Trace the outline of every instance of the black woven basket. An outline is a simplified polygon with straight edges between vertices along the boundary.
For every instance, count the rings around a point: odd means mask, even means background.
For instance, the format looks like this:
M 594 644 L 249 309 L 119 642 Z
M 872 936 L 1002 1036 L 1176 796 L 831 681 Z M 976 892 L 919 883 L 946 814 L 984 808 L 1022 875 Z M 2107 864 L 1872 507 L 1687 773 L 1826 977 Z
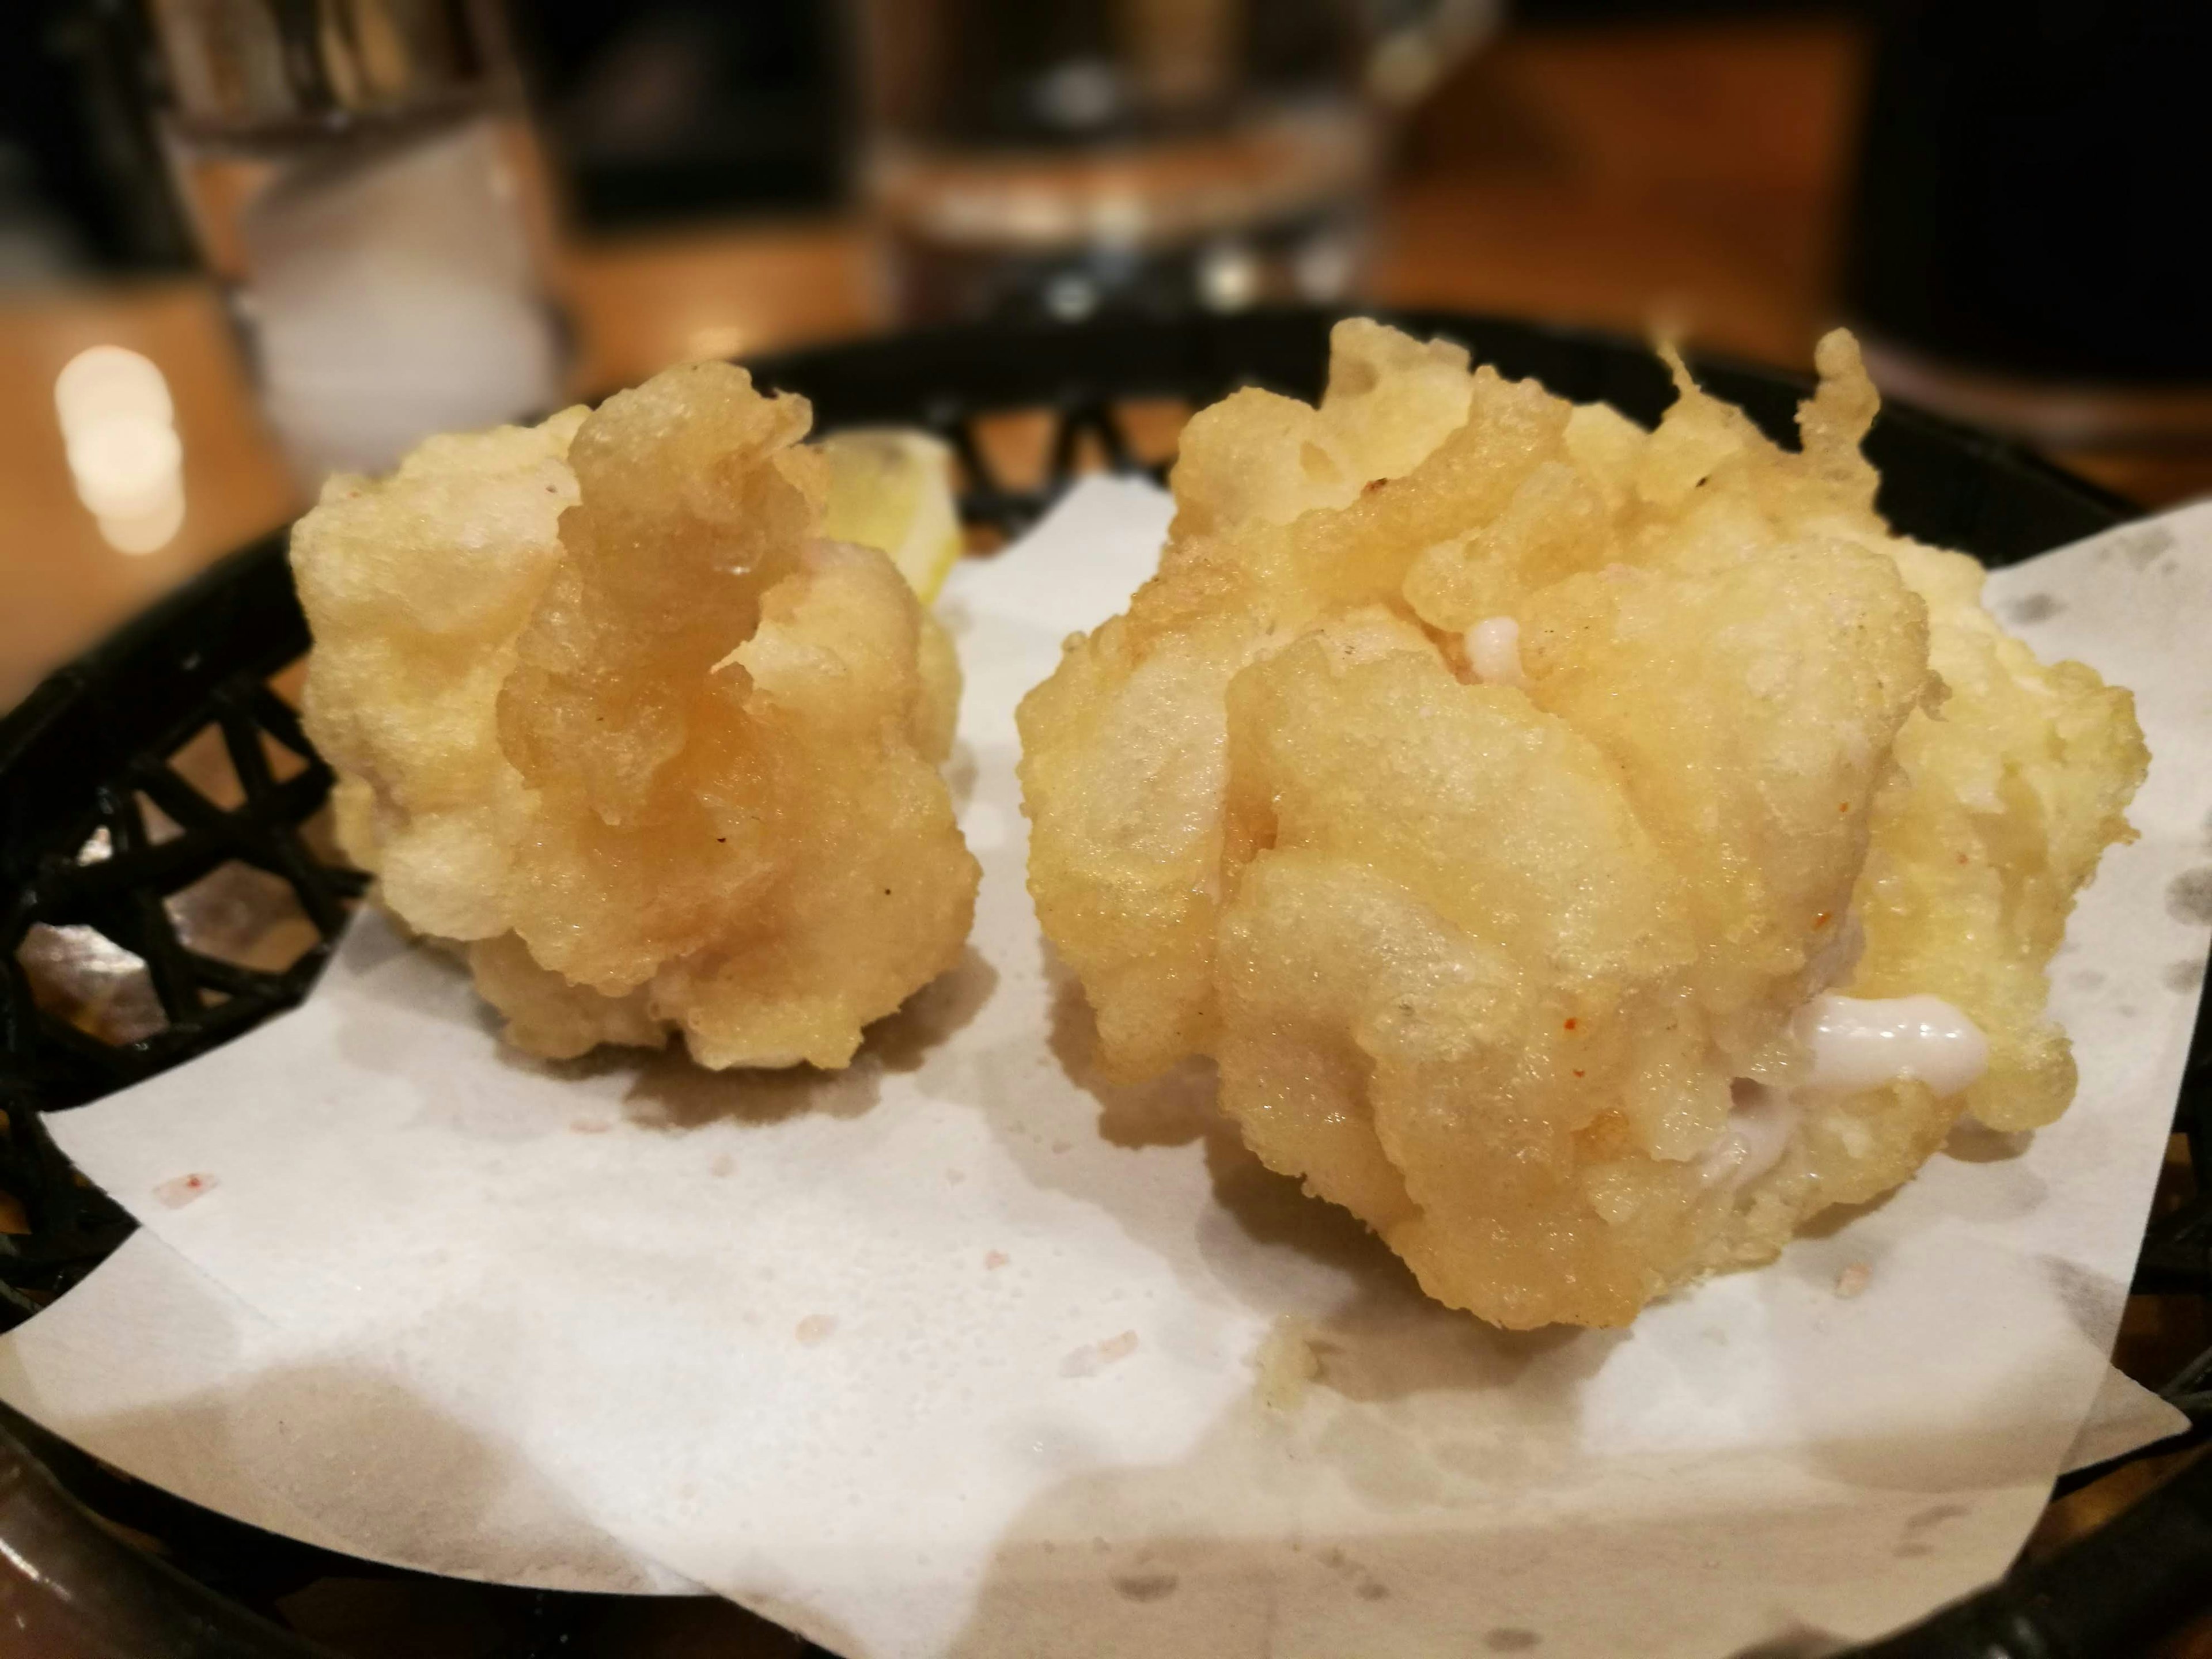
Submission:
M 270 681 L 308 647 L 278 532 L 236 553 L 45 683 L 0 726 L 0 1194 L 15 1199 L 23 1231 L 0 1233 L 0 1328 L 66 1292 L 123 1239 L 133 1224 L 57 1153 L 39 1121 L 212 1048 L 307 993 L 363 884 L 321 846 L 317 819 L 332 780 Z M 1144 431 L 1173 432 L 1175 414 L 1253 383 L 1310 398 L 1320 390 L 1332 313 L 1303 310 L 1182 320 L 1108 319 L 1071 327 L 974 327 L 827 347 L 754 364 L 763 384 L 808 395 L 820 430 L 866 423 L 921 424 L 949 440 L 967 471 L 961 508 L 973 532 L 1015 534 L 1089 465 L 1159 472 L 1167 455 L 1141 450 Z M 2212 1602 L 2212 1461 L 2200 1462 L 2082 1543 L 1868 1652 L 2000 1659 L 2131 1652 Z M 2106 528 L 2132 514 L 2129 505 L 1999 441 L 1910 410 L 1889 410 L 1867 446 L 1885 477 L 1880 507 L 1900 531 L 2003 564 Z M 381 1570 L 258 1532 L 118 1476 L 9 1413 L 5 1423 L 88 1508 L 153 1538 L 198 1586 L 168 1577 L 156 1584 L 182 1607 L 204 1606 L 205 1588 L 258 1610 L 315 1577 Z M 1449 335 L 1504 373 L 1653 422 L 1673 397 L 1663 368 L 1640 345 L 1614 337 L 1451 313 L 1394 316 L 1417 333 Z M 2212 1202 L 2202 1188 L 2153 1224 L 2136 1279 L 2139 1293 L 2212 1295 Z M 1807 380 L 1765 369 L 1710 361 L 1697 365 L 1704 382 L 1786 442 Z M 221 918 L 240 882 L 280 896 L 298 922 L 284 959 L 224 947 Z M 538 1595 L 525 1651 L 558 1651 L 596 1596 Z M 2209 1168 L 2201 1024 L 2177 1121 L 2200 1169 Z M 2212 1354 L 2186 1368 L 2166 1389 L 2203 1431 L 2212 1427 Z M 43 966 L 89 951 L 107 979 L 58 988 Z M 1025 419 L 1032 467 L 1010 468 L 993 426 Z M 192 751 L 224 773 L 222 790 L 179 756 Z

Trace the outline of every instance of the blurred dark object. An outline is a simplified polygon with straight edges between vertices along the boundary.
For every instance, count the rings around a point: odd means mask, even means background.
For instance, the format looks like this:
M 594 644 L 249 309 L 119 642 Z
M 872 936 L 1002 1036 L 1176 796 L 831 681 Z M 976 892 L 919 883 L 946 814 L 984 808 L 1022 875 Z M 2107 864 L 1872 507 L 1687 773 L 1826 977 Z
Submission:
M 316 1650 L 115 1535 L 76 1502 L 9 1431 L 15 1425 L 0 1425 L 0 1653 L 34 1659 L 309 1659 Z
M 759 210 L 826 206 L 842 193 L 846 107 L 841 84 L 841 8 L 827 0 L 646 0 L 619 7 L 598 0 L 514 0 L 515 22 L 548 142 L 562 165 L 574 212 L 589 229 Z
M 191 240 L 165 173 L 143 88 L 148 40 L 137 0 L 9 0 L 0 62 L 0 286 L 61 277 L 79 270 L 153 270 L 185 269 L 194 262 Z
M 1869 340 L 1878 378 L 1903 395 L 2054 444 L 2212 434 L 2212 288 L 2186 247 L 2188 230 L 2212 205 L 2212 128 L 2203 111 L 2204 75 L 2212 60 L 2212 7 L 2170 0 L 1889 0 L 1881 11 L 1845 254 L 1844 301 Z
M 1997 1584 L 1898 1634 L 1856 1650 L 1861 1659 L 2045 1659 L 2148 1654 L 2159 1639 L 2190 1627 L 2212 1603 L 2212 1462 L 2199 1460 L 2100 1529 L 2049 1560 L 2020 1565 Z

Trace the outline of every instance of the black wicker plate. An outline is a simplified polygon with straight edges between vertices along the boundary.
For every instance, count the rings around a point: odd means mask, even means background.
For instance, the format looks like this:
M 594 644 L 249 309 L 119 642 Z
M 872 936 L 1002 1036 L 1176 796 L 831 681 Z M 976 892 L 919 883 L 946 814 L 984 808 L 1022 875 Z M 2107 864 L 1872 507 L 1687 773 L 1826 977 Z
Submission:
M 270 680 L 307 648 L 278 532 L 234 554 L 46 682 L 0 724 L 0 1194 L 21 1212 L 0 1237 L 0 1328 L 64 1293 L 123 1239 L 131 1222 L 57 1154 L 39 1121 L 210 1049 L 307 994 L 362 882 L 319 845 L 318 817 L 331 779 Z M 1018 533 L 1087 465 L 1158 471 L 1167 455 L 1141 452 L 1146 432 L 1172 432 L 1174 414 L 1253 383 L 1310 398 L 1319 391 L 1332 313 L 1303 310 L 1180 320 L 1110 318 L 1067 328 L 979 326 L 829 347 L 755 363 L 761 381 L 811 398 L 818 429 L 885 422 L 927 425 L 952 443 L 967 471 L 962 508 L 973 531 Z M 2212 1468 L 2203 1464 L 2073 1550 L 1873 1652 L 1987 1656 L 2128 1652 L 2212 1599 Z M 1905 409 L 1879 421 L 1868 445 L 1884 477 L 1881 507 L 1900 531 L 2003 564 L 2108 527 L 2132 514 L 2130 506 L 1996 440 Z M 225 1594 L 258 1607 L 320 1572 L 375 1571 L 289 1543 L 113 1477 L 47 1438 L 40 1449 L 81 1501 L 163 1541 L 173 1560 Z M 1663 368 L 1640 344 L 1614 337 L 1451 313 L 1396 315 L 1416 332 L 1448 334 L 1503 371 L 1651 422 L 1673 398 Z M 2160 1294 L 2212 1294 L 2212 1206 L 2202 1193 L 2153 1225 L 2136 1289 Z M 1708 360 L 1700 378 L 1786 441 L 1803 378 Z M 2212 1158 L 2195 1054 L 2178 1124 L 2196 1154 Z M 2167 1390 L 2203 1424 L 2212 1403 L 2201 1360 Z M 1010 466 L 1003 428 L 1027 418 L 1031 467 Z M 544 1597 L 546 1651 L 562 1645 L 564 1599 Z

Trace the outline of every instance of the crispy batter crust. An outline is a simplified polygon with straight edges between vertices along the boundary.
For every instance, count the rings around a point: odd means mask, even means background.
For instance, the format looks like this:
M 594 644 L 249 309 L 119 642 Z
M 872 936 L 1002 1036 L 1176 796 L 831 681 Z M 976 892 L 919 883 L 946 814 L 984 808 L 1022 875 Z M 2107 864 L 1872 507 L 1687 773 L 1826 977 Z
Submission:
M 1820 391 L 1801 411 L 1803 452 L 1784 452 L 1674 366 L 1680 396 L 1656 431 L 1468 365 L 1459 349 L 1357 321 L 1340 325 L 1321 405 L 1243 392 L 1193 418 L 1173 481 L 1178 511 L 1158 572 L 1122 615 L 1079 641 L 1020 710 L 1032 891 L 1046 932 L 1086 987 L 1108 1067 L 1139 1077 L 1195 1052 L 1218 1060 L 1221 1100 L 1262 1158 L 1375 1226 L 1438 1298 L 1507 1326 L 1626 1323 L 1649 1298 L 1712 1267 L 1770 1258 L 1809 1214 L 1907 1180 L 1965 1109 L 2004 1129 L 2049 1122 L 2071 1099 L 2075 1074 L 2063 1034 L 2045 1018 L 2045 964 L 2148 763 L 2129 696 L 2075 663 L 2044 666 L 1983 611 L 1973 561 L 1893 537 L 1873 507 L 1876 477 L 1858 450 L 1876 403 L 1848 335 L 1822 342 Z M 1786 1081 L 1800 1058 L 1786 1021 L 1821 988 L 1871 997 L 1930 993 L 1964 1009 L 1991 1039 L 1989 1075 L 1944 1101 L 1917 1083 L 1812 1100 L 1779 1163 L 1739 1188 L 1699 1161 L 1727 1128 L 1736 1079 Z M 1475 683 L 1464 631 L 1501 617 L 1517 623 L 1524 686 Z
M 415 931 L 465 945 L 480 992 L 507 1018 L 507 1039 L 534 1053 L 567 1058 L 604 1042 L 658 1045 L 677 1030 L 708 1066 L 846 1065 L 865 1027 L 955 962 L 969 927 L 978 872 L 958 833 L 942 776 L 960 681 L 948 641 L 882 553 L 820 538 L 825 478 L 817 456 L 798 446 L 811 417 L 802 398 L 763 397 L 740 369 L 705 363 L 670 371 L 591 412 L 571 409 L 538 426 L 428 440 L 387 479 L 334 478 L 294 535 L 292 561 L 316 641 L 305 697 L 308 731 L 339 774 L 339 826 L 348 854 L 379 876 L 381 901 Z

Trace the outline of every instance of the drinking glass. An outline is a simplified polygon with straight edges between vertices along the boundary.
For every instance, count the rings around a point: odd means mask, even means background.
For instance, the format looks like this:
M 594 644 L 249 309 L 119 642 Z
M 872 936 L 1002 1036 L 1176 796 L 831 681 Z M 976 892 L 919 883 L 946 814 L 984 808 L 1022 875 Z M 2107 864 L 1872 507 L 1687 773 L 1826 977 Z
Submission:
M 429 432 L 479 427 L 551 408 L 562 391 L 564 332 L 545 278 L 550 228 L 544 172 L 522 106 L 500 21 L 486 0 L 149 0 L 166 84 L 161 123 L 167 155 L 210 269 L 225 286 L 271 427 L 307 483 L 334 470 L 380 471 Z
M 861 57 L 860 173 L 895 313 L 908 322 L 997 314 L 1078 319 L 1102 308 L 1235 310 L 1268 301 L 1334 301 L 1352 288 L 1364 246 L 1367 209 L 1392 111 L 1414 101 L 1496 24 L 1498 0 L 854 0 Z

